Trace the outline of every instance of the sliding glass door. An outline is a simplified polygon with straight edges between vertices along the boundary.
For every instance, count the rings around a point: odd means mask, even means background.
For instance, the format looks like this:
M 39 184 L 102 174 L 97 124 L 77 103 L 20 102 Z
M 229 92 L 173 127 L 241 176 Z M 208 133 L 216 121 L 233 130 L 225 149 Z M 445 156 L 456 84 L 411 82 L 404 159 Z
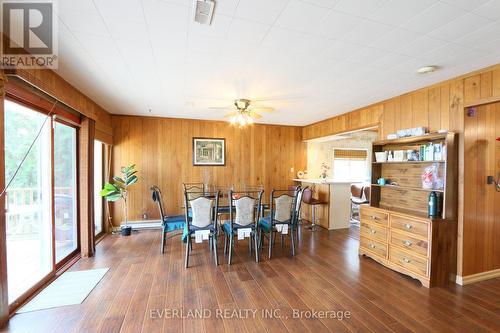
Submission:
M 51 122 L 46 120 L 46 115 L 9 101 L 5 101 L 5 177 L 6 181 L 13 179 L 7 192 L 6 209 L 7 257 L 9 303 L 11 303 L 50 273 L 53 268 L 52 233 L 51 152 Z M 39 131 L 39 136 L 33 145 L 23 164 L 14 178 L 13 177 L 25 154 Z
M 63 259 L 76 250 L 78 246 L 77 204 L 76 153 L 76 143 L 77 133 L 75 128 L 66 125 L 58 122 L 54 122 L 54 208 L 55 230 L 55 245 L 56 263 L 58 263 Z
M 10 305 L 26 296 L 70 257 L 78 248 L 77 187 L 77 129 L 50 117 L 39 111 L 10 100 L 5 100 L 4 116 L 5 126 L 5 178 L 7 183 L 11 180 L 6 195 L 7 270 L 8 282 L 8 296 Z

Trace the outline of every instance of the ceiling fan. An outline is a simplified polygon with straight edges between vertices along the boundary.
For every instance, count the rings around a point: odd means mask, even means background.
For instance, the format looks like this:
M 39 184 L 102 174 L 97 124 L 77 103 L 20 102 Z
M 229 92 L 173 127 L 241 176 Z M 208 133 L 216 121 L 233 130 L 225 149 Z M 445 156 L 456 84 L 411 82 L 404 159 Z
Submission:
M 272 112 L 275 110 L 271 107 L 257 106 L 251 104 L 251 100 L 247 99 L 236 99 L 233 104 L 235 106 L 217 106 L 209 107 L 209 109 L 218 110 L 233 110 L 236 106 L 236 110 L 229 113 L 224 116 L 225 118 L 229 118 L 230 123 L 234 125 L 236 124 L 242 127 L 248 125 L 253 124 L 256 119 L 263 118 L 258 112 Z

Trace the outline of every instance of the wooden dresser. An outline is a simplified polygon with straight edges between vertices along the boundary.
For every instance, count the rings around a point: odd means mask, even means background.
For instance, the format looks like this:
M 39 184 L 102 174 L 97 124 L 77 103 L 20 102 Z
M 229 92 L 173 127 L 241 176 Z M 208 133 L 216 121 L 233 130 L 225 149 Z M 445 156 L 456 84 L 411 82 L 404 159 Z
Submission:
M 417 177 L 424 168 L 435 162 L 408 161 L 392 162 L 373 162 L 371 200 L 370 205 L 362 205 L 360 212 L 360 237 L 359 254 L 373 259 L 389 268 L 417 279 L 426 287 L 445 284 L 456 277 L 456 245 L 457 231 L 456 208 L 456 166 L 455 133 L 445 133 L 419 137 L 415 137 L 396 140 L 375 142 L 373 148 L 374 152 L 399 149 L 412 149 L 426 142 L 434 142 L 446 145 L 447 155 L 444 161 L 439 161 L 439 171 L 444 180 L 444 188 L 439 191 L 442 196 L 441 213 L 437 218 L 428 218 L 426 202 L 430 191 L 419 187 Z M 378 186 L 377 179 L 381 177 L 388 178 L 388 174 L 399 186 Z

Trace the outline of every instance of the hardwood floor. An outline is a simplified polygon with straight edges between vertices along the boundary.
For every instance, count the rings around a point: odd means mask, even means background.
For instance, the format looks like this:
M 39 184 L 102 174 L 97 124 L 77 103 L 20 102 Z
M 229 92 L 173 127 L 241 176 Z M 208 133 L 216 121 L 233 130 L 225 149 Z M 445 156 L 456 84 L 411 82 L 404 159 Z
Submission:
M 237 245 L 232 266 L 228 267 L 220 244 L 219 259 L 223 264 L 215 268 L 207 244 L 194 244 L 194 251 L 190 261 L 191 267 L 186 270 L 183 266 L 184 249 L 178 236 L 168 239 L 166 254 L 159 254 L 160 235 L 159 231 L 142 231 L 129 237 L 108 236 L 99 243 L 95 258 L 79 260 L 70 270 L 110 267 L 109 271 L 83 304 L 15 315 L 4 332 L 262 332 L 267 331 L 316 332 L 479 332 L 498 332 L 500 328 L 500 278 L 462 287 L 457 285 L 429 289 L 421 287 L 416 281 L 387 269 L 370 259 L 357 256 L 358 239 L 352 230 L 310 232 L 303 227 L 297 256 L 291 258 L 287 241 L 283 251 L 277 241 L 272 261 L 262 254 L 262 262 L 256 264 L 248 254 L 247 239 Z M 310 318 L 311 311 L 335 311 L 323 314 L 323 318 Z M 302 311 L 301 318 L 293 318 L 296 311 Z M 193 315 L 206 316 L 203 320 Z

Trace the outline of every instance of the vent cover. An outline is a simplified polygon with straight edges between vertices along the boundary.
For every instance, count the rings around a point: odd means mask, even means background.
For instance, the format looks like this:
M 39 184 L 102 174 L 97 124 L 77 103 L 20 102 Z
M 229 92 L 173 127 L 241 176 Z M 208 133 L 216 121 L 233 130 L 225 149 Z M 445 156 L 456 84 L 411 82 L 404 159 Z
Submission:
M 210 25 L 213 15 L 214 8 L 215 6 L 215 2 L 211 0 L 197 0 L 196 2 L 195 15 L 195 22 L 202 24 Z

